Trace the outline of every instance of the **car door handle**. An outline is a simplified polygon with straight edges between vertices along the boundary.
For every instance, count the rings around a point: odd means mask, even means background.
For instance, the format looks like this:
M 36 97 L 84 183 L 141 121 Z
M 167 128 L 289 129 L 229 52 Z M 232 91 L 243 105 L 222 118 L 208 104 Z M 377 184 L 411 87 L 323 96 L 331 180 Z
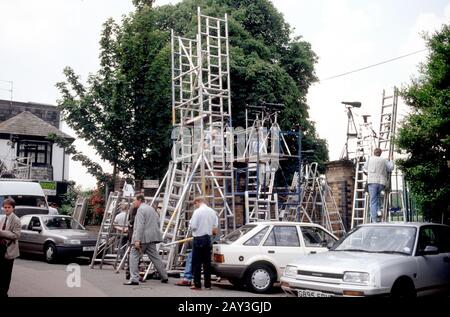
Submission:
M 310 251 L 309 254 L 316 254 L 318 252 L 316 251 Z
M 272 250 L 269 250 L 268 253 L 273 254 L 276 252 Z

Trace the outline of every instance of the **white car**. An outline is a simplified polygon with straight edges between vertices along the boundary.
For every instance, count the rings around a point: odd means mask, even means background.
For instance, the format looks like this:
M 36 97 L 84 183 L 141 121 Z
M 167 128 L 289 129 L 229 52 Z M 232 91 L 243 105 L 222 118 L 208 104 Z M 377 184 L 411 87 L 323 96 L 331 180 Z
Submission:
M 395 297 L 412 297 L 450 290 L 450 227 L 445 225 L 426 223 L 378 223 L 361 225 L 342 238 L 328 253 L 301 257 L 287 266 L 281 281 L 281 287 L 289 295 L 304 297 L 389 295 Z
M 218 244 L 213 244 L 213 256 L 212 269 L 217 276 L 226 278 L 235 286 L 245 285 L 252 291 L 259 293 L 268 292 L 276 281 L 278 282 L 286 265 L 295 259 L 300 255 L 318 253 L 326 251 L 337 241 L 337 237 L 319 225 L 310 223 L 284 222 L 253 222 L 245 225 L 225 236 Z

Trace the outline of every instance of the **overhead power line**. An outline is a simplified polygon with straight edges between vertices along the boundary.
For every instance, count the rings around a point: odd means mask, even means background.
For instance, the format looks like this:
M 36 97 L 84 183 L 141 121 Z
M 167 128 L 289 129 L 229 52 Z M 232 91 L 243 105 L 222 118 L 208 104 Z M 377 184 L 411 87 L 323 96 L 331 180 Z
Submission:
M 319 80 L 320 82 L 336 78 L 360 71 L 377 66 L 394 61 L 400 59 L 416 54 L 420 53 L 427 50 L 428 49 L 423 49 L 418 51 L 417 51 L 404 55 L 387 60 L 374 64 L 361 68 L 336 75 Z

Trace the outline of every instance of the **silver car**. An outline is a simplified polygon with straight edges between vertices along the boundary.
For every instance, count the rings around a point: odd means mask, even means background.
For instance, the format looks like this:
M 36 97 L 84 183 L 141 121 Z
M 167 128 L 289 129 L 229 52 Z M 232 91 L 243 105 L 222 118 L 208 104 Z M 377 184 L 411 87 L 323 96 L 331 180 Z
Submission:
M 448 292 L 450 288 L 450 227 L 445 225 L 426 223 L 377 223 L 362 225 L 356 228 L 343 238 L 328 252 L 304 256 L 291 263 L 287 266 L 281 279 L 281 286 L 286 294 L 301 297 L 357 296 L 388 295 L 399 297 L 412 297 L 440 292 Z
M 80 224 L 70 216 L 60 215 L 45 215 L 36 214 L 32 215 L 26 215 L 20 218 L 21 222 L 21 236 L 19 240 L 19 245 L 20 253 L 31 253 L 44 255 L 47 262 L 52 263 L 61 258 L 84 256 L 92 257 L 96 244 L 97 236 L 87 230 Z

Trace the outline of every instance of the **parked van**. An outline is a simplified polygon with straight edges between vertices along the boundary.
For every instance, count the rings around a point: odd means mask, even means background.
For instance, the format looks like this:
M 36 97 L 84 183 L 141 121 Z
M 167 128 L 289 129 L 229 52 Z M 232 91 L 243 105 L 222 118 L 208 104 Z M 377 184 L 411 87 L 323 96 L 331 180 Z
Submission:
M 39 183 L 36 182 L 22 181 L 14 179 L 7 179 L 9 180 L 2 179 L 0 182 L 0 206 L 3 207 L 3 201 L 7 198 L 13 198 L 16 203 L 15 214 L 19 217 L 28 214 L 48 214 L 49 210 L 47 201 L 43 190 Z M 4 213 L 2 207 L 1 213 Z

